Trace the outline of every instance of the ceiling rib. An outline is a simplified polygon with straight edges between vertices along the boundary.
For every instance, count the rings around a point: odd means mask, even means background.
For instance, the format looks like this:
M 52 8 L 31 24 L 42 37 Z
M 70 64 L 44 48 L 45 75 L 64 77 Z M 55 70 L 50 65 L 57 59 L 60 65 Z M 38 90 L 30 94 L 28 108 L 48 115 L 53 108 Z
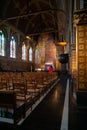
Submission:
M 13 17 L 9 17 L 5 19 L 1 19 L 5 21 L 16 19 L 26 17 L 33 15 L 37 15 L 42 13 L 46 13 L 50 11 L 58 11 L 60 9 L 49 9 L 47 10 L 43 10 L 31 13 L 19 15 Z

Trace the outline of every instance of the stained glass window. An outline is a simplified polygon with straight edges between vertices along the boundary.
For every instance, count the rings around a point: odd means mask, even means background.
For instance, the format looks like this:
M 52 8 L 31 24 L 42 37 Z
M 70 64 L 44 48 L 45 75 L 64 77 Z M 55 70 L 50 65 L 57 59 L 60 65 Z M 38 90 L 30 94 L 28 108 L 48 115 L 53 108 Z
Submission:
M 1 30 L 0 33 L 0 54 L 1 56 L 5 56 L 5 37 L 3 32 Z
M 26 47 L 24 43 L 22 46 L 22 59 L 25 60 L 26 60 Z
M 41 64 L 41 53 L 39 47 L 37 47 L 35 51 L 35 63 L 37 64 Z
M 29 61 L 32 61 L 32 47 L 30 47 L 29 52 Z
M 12 58 L 16 58 L 16 42 L 14 37 L 12 35 L 10 42 L 10 57 Z

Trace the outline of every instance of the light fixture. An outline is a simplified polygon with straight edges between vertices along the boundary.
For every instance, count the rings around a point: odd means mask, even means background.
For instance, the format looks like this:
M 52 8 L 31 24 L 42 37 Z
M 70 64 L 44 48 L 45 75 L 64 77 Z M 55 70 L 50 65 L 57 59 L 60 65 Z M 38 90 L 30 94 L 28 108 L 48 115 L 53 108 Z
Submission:
M 61 46 L 66 46 L 67 44 L 67 42 L 66 41 L 65 41 L 58 42 L 58 45 Z
M 30 40 L 31 38 L 28 36 L 25 37 Z
M 66 46 L 67 44 L 67 42 L 63 40 L 63 34 L 62 36 L 62 40 L 58 42 L 57 41 L 57 46 Z

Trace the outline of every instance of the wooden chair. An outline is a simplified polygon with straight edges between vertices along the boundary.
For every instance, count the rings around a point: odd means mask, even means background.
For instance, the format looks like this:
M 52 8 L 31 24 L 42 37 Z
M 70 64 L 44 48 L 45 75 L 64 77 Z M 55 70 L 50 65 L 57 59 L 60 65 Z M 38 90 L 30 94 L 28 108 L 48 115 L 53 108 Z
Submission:
M 7 90 L 8 88 L 8 79 L 2 78 L 1 77 L 0 84 L 0 90 Z
M 13 79 L 12 83 L 13 85 L 13 91 L 16 92 L 16 97 L 17 101 L 24 102 L 26 102 L 30 100 L 31 98 L 32 100 L 32 96 L 27 93 L 26 81 L 21 79 Z

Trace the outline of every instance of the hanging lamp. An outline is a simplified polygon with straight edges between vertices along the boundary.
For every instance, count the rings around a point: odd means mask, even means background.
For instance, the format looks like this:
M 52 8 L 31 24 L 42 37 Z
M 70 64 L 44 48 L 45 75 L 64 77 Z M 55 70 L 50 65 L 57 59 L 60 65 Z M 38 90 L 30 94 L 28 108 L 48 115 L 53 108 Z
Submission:
M 59 46 L 66 46 L 67 44 L 67 42 L 63 40 L 63 34 L 62 36 L 62 41 L 60 41 L 56 44 Z

